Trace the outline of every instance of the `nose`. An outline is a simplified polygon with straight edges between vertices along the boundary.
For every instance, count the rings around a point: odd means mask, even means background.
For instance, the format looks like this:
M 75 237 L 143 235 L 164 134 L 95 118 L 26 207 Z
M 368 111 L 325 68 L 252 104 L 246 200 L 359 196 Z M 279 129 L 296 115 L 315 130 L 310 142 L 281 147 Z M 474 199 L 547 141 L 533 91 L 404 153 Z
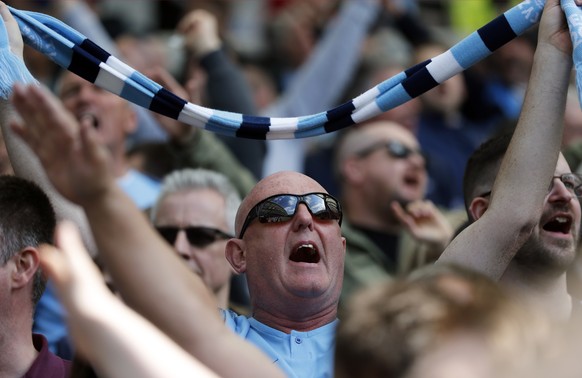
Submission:
M 93 99 L 94 89 L 87 85 L 84 85 L 80 86 L 76 94 L 77 95 L 72 95 L 69 99 L 70 104 L 75 104 L 76 106 L 80 106 L 85 104 L 92 103 Z
M 409 160 L 415 167 L 420 168 L 424 168 L 426 164 L 425 158 L 423 154 L 418 151 L 413 153 L 408 157 Z
M 190 244 L 187 239 L 186 234 L 184 230 L 179 230 L 173 245 L 176 251 L 180 257 L 187 261 L 191 260 L 190 248 Z
M 196 248 L 191 245 L 187 238 L 185 230 L 180 230 L 178 233 L 173 245 L 176 252 L 186 263 L 187 265 L 194 273 L 199 274 L 201 273 L 200 265 L 197 259 L 197 253 Z
M 568 189 L 562 181 L 558 178 L 553 178 L 548 200 L 550 202 L 562 202 L 566 203 L 571 201 L 575 196 L 572 191 Z
M 308 208 L 305 204 L 301 203 L 297 207 L 293 220 L 294 230 L 298 231 L 304 228 L 309 228 L 307 229 L 313 230 L 313 218 Z

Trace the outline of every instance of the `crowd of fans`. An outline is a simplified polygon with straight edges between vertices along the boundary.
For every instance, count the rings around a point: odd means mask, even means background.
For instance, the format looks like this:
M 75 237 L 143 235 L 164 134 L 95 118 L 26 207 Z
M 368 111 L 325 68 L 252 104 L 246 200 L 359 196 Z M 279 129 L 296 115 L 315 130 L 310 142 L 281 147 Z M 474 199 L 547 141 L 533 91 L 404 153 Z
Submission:
M 0 99 L 0 239 L 0 377 L 167 377 L 171 376 L 272 377 L 571 377 L 582 372 L 577 364 L 582 308 L 582 262 L 579 248 L 582 188 L 582 114 L 573 73 L 573 47 L 561 3 L 582 7 L 582 0 L 546 0 L 540 24 L 502 47 L 487 58 L 422 95 L 365 122 L 318 137 L 282 140 L 253 140 L 214 134 L 143 109 L 55 65 L 49 58 L 24 45 L 17 24 L 6 5 L 1 4 L 0 54 L 13 54 L 38 82 L 15 83 L 10 98 Z M 507 0 L 166 0 L 162 1 L 16 0 L 5 2 L 15 8 L 49 14 L 73 27 L 109 52 L 184 99 L 215 110 L 272 117 L 299 117 L 332 109 L 406 69 L 444 53 L 460 39 L 520 2 Z

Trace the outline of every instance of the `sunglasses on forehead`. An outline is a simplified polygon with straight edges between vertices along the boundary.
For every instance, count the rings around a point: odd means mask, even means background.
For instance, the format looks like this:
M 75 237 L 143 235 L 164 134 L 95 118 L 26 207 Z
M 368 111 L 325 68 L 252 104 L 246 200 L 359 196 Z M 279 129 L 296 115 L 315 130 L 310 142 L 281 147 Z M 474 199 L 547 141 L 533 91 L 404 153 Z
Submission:
M 274 223 L 285 222 L 291 219 L 295 214 L 300 203 L 305 204 L 312 216 L 320 220 L 337 220 L 341 226 L 342 212 L 339 201 L 332 196 L 326 193 L 309 193 L 304 195 L 284 194 L 274 195 L 263 200 L 253 207 L 249 212 L 244 222 L 239 235 L 240 240 L 251 222 L 257 217 L 261 223 Z
M 191 245 L 199 248 L 203 248 L 219 240 L 224 240 L 232 238 L 232 236 L 218 229 L 207 227 L 187 227 L 183 228 L 170 226 L 158 226 L 160 227 L 155 227 L 158 232 L 170 245 L 174 245 L 178 234 L 181 230 L 185 231 L 187 239 Z
M 425 157 L 424 153 L 419 149 L 413 149 L 407 146 L 400 142 L 396 141 L 383 141 L 371 145 L 355 154 L 359 157 L 365 157 L 369 155 L 373 152 L 379 149 L 385 148 L 391 157 L 398 159 L 403 159 L 407 158 L 412 155 L 419 155 Z

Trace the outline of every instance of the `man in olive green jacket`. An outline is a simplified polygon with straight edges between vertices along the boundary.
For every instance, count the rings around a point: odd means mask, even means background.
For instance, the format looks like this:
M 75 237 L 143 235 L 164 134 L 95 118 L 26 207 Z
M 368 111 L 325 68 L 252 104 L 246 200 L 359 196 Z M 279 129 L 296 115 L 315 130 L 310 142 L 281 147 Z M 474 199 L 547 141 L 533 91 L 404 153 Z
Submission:
M 387 121 L 375 121 L 351 128 L 340 138 L 336 151 L 336 173 L 340 181 L 345 216 L 342 231 L 347 241 L 347 249 L 342 297 L 342 302 L 360 287 L 409 272 L 417 267 L 436 260 L 452 238 L 454 231 L 465 219 L 464 211 L 455 212 L 449 219 L 430 201 L 424 200 L 428 179 L 425 159 L 420 150 L 416 137 L 401 125 Z

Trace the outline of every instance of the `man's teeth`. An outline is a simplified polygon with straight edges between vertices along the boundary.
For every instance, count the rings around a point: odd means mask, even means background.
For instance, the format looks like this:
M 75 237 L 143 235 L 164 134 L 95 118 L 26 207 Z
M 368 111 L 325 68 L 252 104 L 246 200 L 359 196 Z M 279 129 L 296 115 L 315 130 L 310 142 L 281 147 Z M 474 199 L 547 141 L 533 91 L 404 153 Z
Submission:
M 568 221 L 568 219 L 564 217 L 556 217 L 555 220 L 556 222 L 563 223 L 567 223 Z
M 309 243 L 305 243 L 298 246 L 294 252 L 293 252 L 289 258 L 290 260 L 295 262 L 312 263 L 319 263 L 320 257 L 317 248 L 313 244 Z
M 314 248 L 313 244 L 309 243 L 310 244 L 304 244 L 300 245 L 298 249 L 308 249 L 312 255 L 313 254 L 315 253 L 315 246 Z
M 99 122 L 97 118 L 94 114 L 90 113 L 84 113 L 80 115 L 79 120 L 81 122 L 89 122 L 94 128 L 98 128 L 99 126 Z

